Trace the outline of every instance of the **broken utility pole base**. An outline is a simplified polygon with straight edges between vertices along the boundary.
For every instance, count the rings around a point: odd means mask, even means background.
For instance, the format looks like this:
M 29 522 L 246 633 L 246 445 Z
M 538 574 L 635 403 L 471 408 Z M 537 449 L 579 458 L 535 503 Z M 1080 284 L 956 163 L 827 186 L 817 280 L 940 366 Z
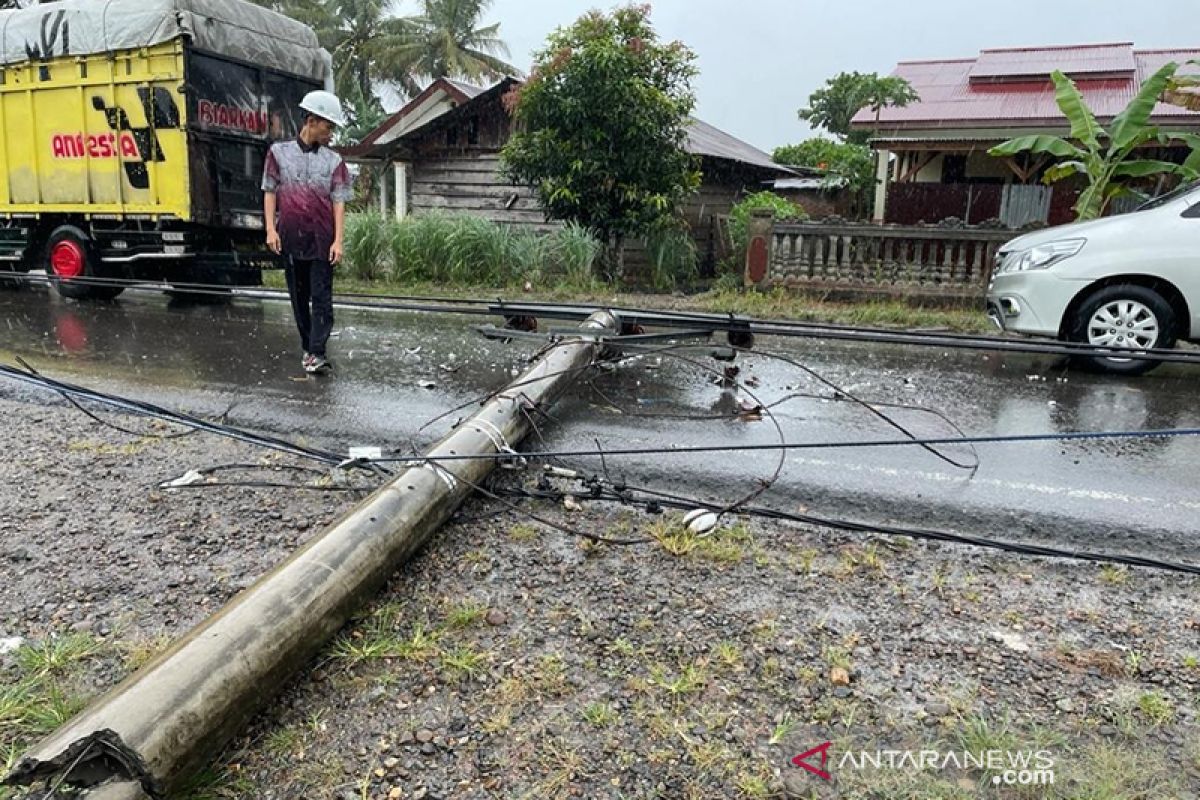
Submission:
M 165 798 L 179 783 L 210 760 L 324 645 L 454 511 L 495 466 L 494 458 L 437 463 L 438 456 L 489 455 L 511 449 L 530 431 L 529 410 L 548 407 L 598 356 L 597 334 L 616 334 L 621 326 L 610 312 L 595 312 L 579 327 L 579 334 L 552 345 L 517 380 L 512 391 L 502 391 L 427 453 L 422 465 L 410 467 L 157 658 L 32 749 L 3 781 L 9 785 L 41 782 L 85 791 L 89 800 L 139 800 Z

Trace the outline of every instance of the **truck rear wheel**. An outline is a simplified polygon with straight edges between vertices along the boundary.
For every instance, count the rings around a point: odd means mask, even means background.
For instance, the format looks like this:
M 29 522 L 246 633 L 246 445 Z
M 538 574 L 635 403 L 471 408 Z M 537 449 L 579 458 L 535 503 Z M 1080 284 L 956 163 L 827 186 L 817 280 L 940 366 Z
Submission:
M 51 234 L 46 251 L 46 273 L 61 296 L 74 299 L 113 299 L 123 291 L 123 287 L 115 286 L 95 285 L 88 280 L 104 277 L 97 271 L 98 263 L 86 234 L 72 226 L 64 226 L 57 229 Z

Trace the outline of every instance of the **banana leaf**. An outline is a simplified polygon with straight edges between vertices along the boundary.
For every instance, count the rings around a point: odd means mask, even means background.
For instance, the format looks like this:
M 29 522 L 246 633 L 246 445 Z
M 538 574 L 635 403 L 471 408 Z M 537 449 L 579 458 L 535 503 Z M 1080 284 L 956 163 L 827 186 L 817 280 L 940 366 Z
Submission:
M 1179 133 L 1175 136 L 1183 141 L 1191 148 L 1191 152 L 1183 163 L 1184 168 L 1190 170 L 1194 173 L 1200 173 L 1200 135 Z
M 1170 162 L 1155 160 L 1133 160 L 1123 162 L 1115 167 L 1112 173 L 1113 177 L 1146 177 L 1161 174 L 1176 174 L 1183 169 L 1181 165 Z
M 1192 74 L 1181 75 L 1177 74 L 1172 77 L 1161 98 L 1165 102 L 1195 111 L 1200 111 L 1200 74 Z M 1186 66 L 1200 66 L 1200 60 L 1191 60 L 1186 62 Z
M 1029 135 L 1008 140 L 988 150 L 989 155 L 1004 157 L 1016 155 L 1023 152 L 1042 153 L 1048 153 L 1063 158 L 1084 159 L 1088 154 L 1060 137 L 1048 135 Z
M 1128 149 L 1142 131 L 1149 125 L 1151 115 L 1161 96 L 1168 86 L 1178 67 L 1177 62 L 1169 62 L 1143 83 L 1134 99 L 1114 119 L 1110 128 L 1111 134 L 1110 155 Z
M 1105 199 L 1101 184 L 1093 183 L 1082 192 L 1075 206 L 1077 221 L 1086 221 L 1098 218 L 1102 212 Z
M 1048 184 L 1058 181 L 1075 174 L 1086 174 L 1087 170 L 1086 166 L 1082 161 L 1072 160 L 1056 164 L 1047 169 L 1043 178 L 1043 182 Z
M 1071 138 L 1081 142 L 1091 151 L 1099 150 L 1099 138 L 1104 132 L 1073 81 L 1056 69 L 1051 75 L 1056 89 L 1055 98 L 1060 109 L 1071 124 Z

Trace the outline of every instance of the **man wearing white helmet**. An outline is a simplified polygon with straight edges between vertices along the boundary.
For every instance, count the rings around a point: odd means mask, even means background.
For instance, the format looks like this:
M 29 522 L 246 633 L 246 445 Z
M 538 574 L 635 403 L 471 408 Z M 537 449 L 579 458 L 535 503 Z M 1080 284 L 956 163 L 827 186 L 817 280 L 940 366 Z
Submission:
M 313 91 L 306 95 L 299 106 L 308 113 L 297 139 L 273 143 L 266 158 L 262 183 L 264 198 L 267 245 L 275 253 L 285 255 L 287 284 L 304 354 L 302 364 L 307 373 L 324 373 L 332 368 L 326 358 L 326 345 L 333 327 L 332 268 L 342 259 L 345 204 L 352 196 L 349 172 L 341 157 L 328 147 L 336 126 L 346 124 L 340 101 L 331 92 Z

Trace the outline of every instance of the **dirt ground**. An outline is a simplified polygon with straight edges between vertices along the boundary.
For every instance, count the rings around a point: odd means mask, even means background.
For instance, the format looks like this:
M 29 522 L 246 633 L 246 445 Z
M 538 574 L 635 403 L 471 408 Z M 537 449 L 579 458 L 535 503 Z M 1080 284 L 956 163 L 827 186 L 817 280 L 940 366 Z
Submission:
M 179 797 L 193 798 L 906 798 L 1193 798 L 1200 795 L 1200 580 L 1179 574 L 1025 557 L 958 546 L 732 518 L 707 539 L 688 535 L 673 516 L 597 504 L 572 512 L 546 501 L 526 507 L 577 529 L 612 535 L 650 534 L 657 543 L 630 547 L 592 545 L 495 503 L 476 499 L 393 576 L 385 591 Z M 27 747 L 214 611 L 362 497 L 330 488 L 325 478 L 284 468 L 299 462 L 204 434 L 164 439 L 173 430 L 128 417 L 104 416 L 145 435 L 120 434 L 59 403 L 0 393 L 7 454 L 0 467 L 0 760 L 10 767 Z M 1052 785 L 1008 785 L 1002 764 L 914 763 L 893 752 L 1037 754 L 1053 774 Z M 157 486 L 192 469 L 222 464 L 259 465 L 217 474 L 221 480 L 301 484 L 304 489 L 235 486 L 166 490 Z M 828 780 L 792 763 L 792 758 L 828 742 Z M 0 788 L 0 798 L 43 796 Z M 847 755 L 876 755 L 877 768 Z

